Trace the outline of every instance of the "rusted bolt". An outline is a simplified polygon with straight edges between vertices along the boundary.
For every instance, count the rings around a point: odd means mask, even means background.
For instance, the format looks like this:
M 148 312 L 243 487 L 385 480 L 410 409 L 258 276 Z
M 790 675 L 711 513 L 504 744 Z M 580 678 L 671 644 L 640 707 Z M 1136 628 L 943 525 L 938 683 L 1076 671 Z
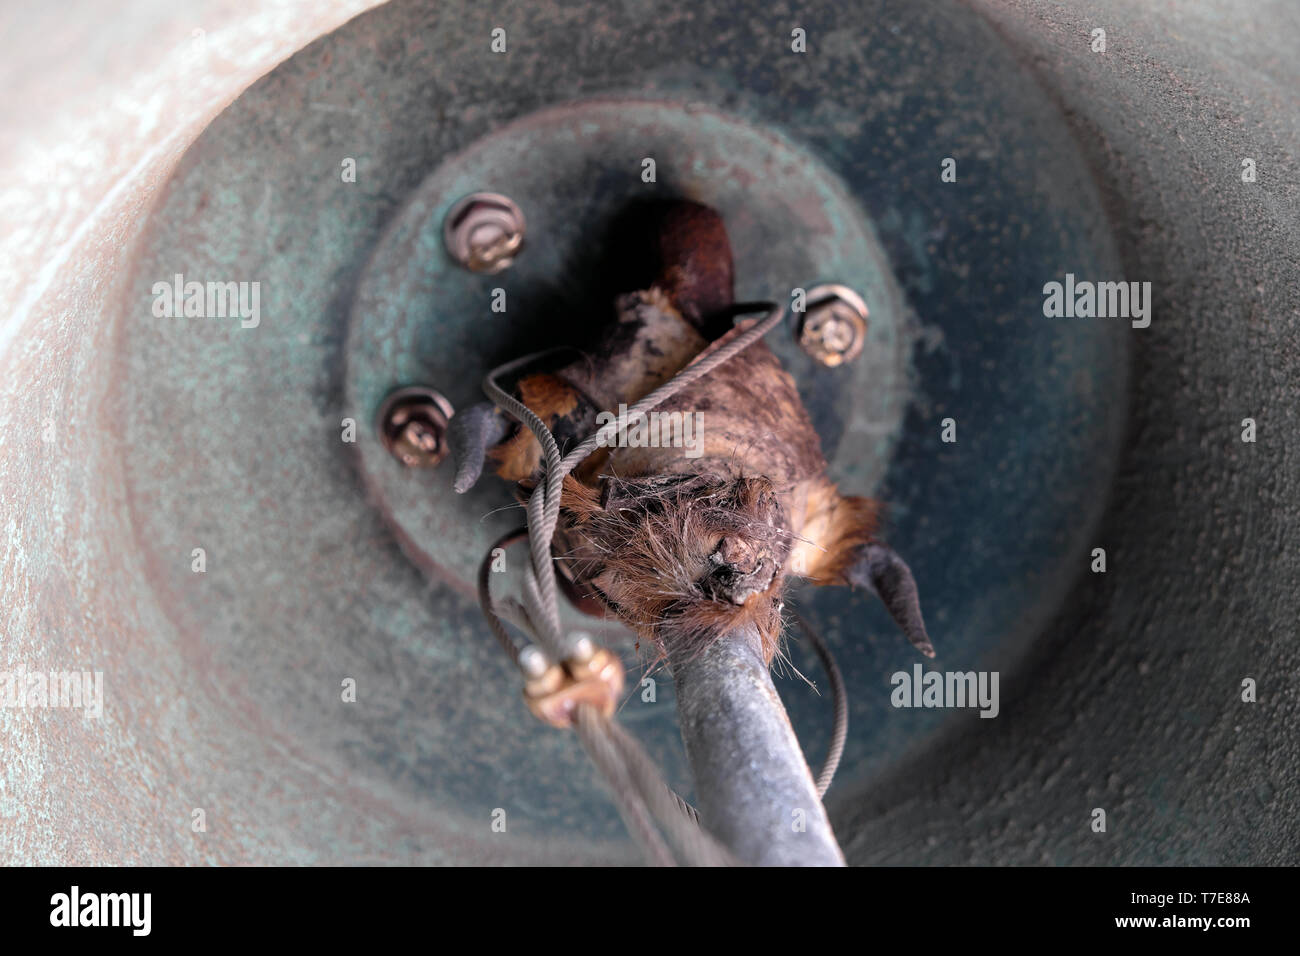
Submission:
M 809 291 L 806 298 L 808 306 L 799 328 L 799 341 L 805 351 L 824 365 L 834 367 L 850 362 L 861 353 L 866 339 L 868 309 L 861 297 L 850 288 L 840 285 L 821 285 Z
M 447 453 L 445 434 L 448 423 L 453 414 L 453 408 L 446 398 L 433 389 L 418 386 L 396 390 L 385 399 L 378 416 L 378 429 L 385 446 L 394 457 L 407 467 L 432 467 L 438 464 Z
M 510 265 L 523 244 L 525 229 L 523 213 L 510 198 L 496 193 L 481 192 L 472 194 L 458 201 L 450 210 L 444 223 L 444 242 L 449 253 L 458 263 L 472 271 L 491 274 L 499 272 Z

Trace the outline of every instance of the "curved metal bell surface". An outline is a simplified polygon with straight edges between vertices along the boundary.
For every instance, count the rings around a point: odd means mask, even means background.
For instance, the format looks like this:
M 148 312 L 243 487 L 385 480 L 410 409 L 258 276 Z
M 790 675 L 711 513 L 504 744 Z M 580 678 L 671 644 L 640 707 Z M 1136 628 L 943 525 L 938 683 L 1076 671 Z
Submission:
M 1089 15 L 1126 40 L 1103 57 L 1089 50 L 1084 13 L 1021 2 L 802 2 L 797 25 L 748 0 L 589 5 L 577 19 L 548 4 L 513 11 L 504 54 L 491 52 L 492 13 L 473 3 L 397 0 L 320 31 L 191 137 L 170 144 L 175 168 L 134 159 L 121 171 L 153 182 L 33 266 L 37 282 L 0 338 L 4 419 L 0 669 L 102 671 L 103 718 L 16 707 L 1 710 L 0 856 L 26 862 L 623 863 L 633 848 L 574 738 L 533 721 L 476 605 L 473 576 L 486 547 L 523 519 L 504 484 L 485 481 L 457 496 L 451 467 L 403 468 L 386 447 L 375 415 L 395 388 L 430 385 L 460 411 L 481 402 L 483 373 L 514 356 L 590 336 L 630 277 L 601 267 L 603 253 L 644 201 L 683 195 L 721 211 L 733 244 L 737 301 L 788 300 L 793 290 L 840 283 L 862 295 L 869 316 L 860 356 L 829 369 L 801 349 L 794 325 L 768 339 L 797 382 L 841 486 L 889 502 L 885 538 L 910 560 L 942 670 L 1000 674 L 1000 714 L 895 706 L 890 678 L 916 659 L 874 597 L 847 589 L 803 590 L 792 598 L 835 647 L 853 699 L 852 733 L 827 809 L 849 863 L 1294 863 L 1299 776 L 1294 745 L 1274 739 L 1289 706 L 1278 686 L 1294 672 L 1300 470 L 1294 468 L 1299 291 L 1281 250 L 1300 248 L 1294 196 L 1278 193 L 1300 154 L 1294 62 L 1249 49 L 1296 36 L 1222 36 L 1207 20 L 1169 42 L 1159 16 L 1107 0 Z M 617 627 L 565 612 L 624 656 L 632 692 L 619 714 L 683 794 L 691 790 L 667 673 L 641 675 L 632 639 Z M 463 269 L 443 241 L 448 210 L 479 190 L 508 195 L 526 218 L 527 236 L 502 272 Z M 1043 286 L 1067 275 L 1152 282 L 1152 323 L 1045 316 Z M 828 701 L 789 673 L 777 684 L 807 754 L 820 755 L 830 726 Z M 235 285 L 225 314 L 186 314 L 190 283 Z M 1256 101 L 1256 136 L 1194 105 Z M 813 654 L 792 640 L 791 663 L 813 677 Z M 1241 157 L 1259 155 L 1260 182 L 1240 182 Z M 1258 703 L 1239 703 L 1242 679 L 1259 681 Z M 1105 836 L 1087 826 L 1096 806 L 1113 821 Z M 1260 422 L 1255 443 L 1240 441 L 1243 418 Z M 806 29 L 807 53 L 791 50 L 793 27 Z

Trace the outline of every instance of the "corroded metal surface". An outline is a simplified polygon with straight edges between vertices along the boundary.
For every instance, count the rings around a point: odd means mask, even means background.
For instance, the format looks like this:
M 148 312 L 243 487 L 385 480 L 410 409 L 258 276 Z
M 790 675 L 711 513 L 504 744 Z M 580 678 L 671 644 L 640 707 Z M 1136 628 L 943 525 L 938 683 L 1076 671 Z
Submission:
M 1300 711 L 1293 680 L 1300 671 L 1300 441 L 1300 193 L 1300 11 L 1289 1 L 1184 0 L 1167 6 L 1110 0 L 1045 9 L 1035 0 L 977 0 L 976 4 L 1066 112 L 1081 156 L 1097 174 L 1129 278 L 1151 281 L 1155 297 L 1151 327 L 1135 334 L 1130 423 L 1107 513 L 1092 538 L 1111 558 L 1105 575 L 1083 571 L 1019 677 L 1014 702 L 1001 720 L 974 721 L 929 752 L 841 802 L 835 820 L 851 860 L 866 862 L 1247 865 L 1300 863 L 1300 755 L 1294 731 Z M 1098 835 L 1086 824 L 1093 807 L 1106 808 L 1109 832 Z M 1101 27 L 1110 39 L 1106 54 L 1094 53 L 1088 38 Z M 1246 416 L 1260 422 L 1257 443 L 1240 441 Z M 1241 701 L 1243 679 L 1258 681 L 1258 703 Z M 1255 184 L 1241 181 L 1245 157 L 1261 170 Z
M 376 860 L 412 830 L 383 800 L 361 792 L 341 773 L 323 773 L 302 751 L 241 719 L 237 701 L 215 693 L 196 644 L 184 642 L 159 608 L 125 508 L 124 459 L 112 357 L 118 324 L 125 315 L 121 287 L 149 212 L 176 163 L 205 126 L 248 85 L 317 36 L 374 4 L 371 0 L 331 0 L 232 6 L 223 0 L 178 0 L 132 4 L 131 15 L 110 15 L 97 0 L 0 9 L 5 97 L 0 109 L 6 134 L 0 153 L 5 252 L 0 261 L 0 522 L 0 671 L 103 670 L 105 701 L 98 721 L 64 709 L 0 709 L 0 860 L 35 864 L 325 862 L 343 855 Z M 207 834 L 192 831 L 193 808 L 209 808 Z M 326 851 L 319 834 L 334 833 Z
M 1240 672 L 1260 660 L 1273 676 L 1294 671 L 1296 476 L 1293 442 L 1218 443 L 1249 408 L 1277 435 L 1295 432 L 1296 294 L 1286 250 L 1298 247 L 1294 199 L 1270 184 L 1295 179 L 1294 72 L 1280 51 L 1294 20 L 1273 16 L 1276 38 L 1246 31 L 1260 58 L 1213 31 L 1218 3 L 1186 4 L 1197 40 L 1165 37 L 1155 15 L 1103 5 L 1119 34 L 1108 60 L 1087 56 L 1085 13 L 990 4 L 996 31 L 963 4 L 892 1 L 863 12 L 829 3 L 803 6 L 814 53 L 787 55 L 789 24 L 724 6 L 487 10 L 397 2 L 351 22 L 248 91 L 191 150 L 165 191 L 131 269 L 119 246 L 137 233 L 148 191 L 107 197 L 108 216 L 51 268 L 5 356 L 3 645 L 10 664 L 104 666 L 105 721 L 70 724 L 62 713 L 4 712 L 3 840 L 16 858 L 244 862 L 627 860 L 628 849 L 573 741 L 501 709 L 512 678 L 481 626 L 464 582 L 506 502 L 485 495 L 468 511 L 387 457 L 368 429 L 384 393 L 453 363 L 471 400 L 481 371 L 608 301 L 593 278 L 531 249 L 501 276 L 449 278 L 438 231 L 445 204 L 420 191 L 445 176 L 445 203 L 483 187 L 457 159 L 558 104 L 616 99 L 705 105 L 698 125 L 763 138 L 849 198 L 837 221 L 805 208 L 795 221 L 810 232 L 865 228 L 889 269 L 881 285 L 848 272 L 804 273 L 763 216 L 744 217 L 765 176 L 730 170 L 736 229 L 738 298 L 836 280 L 860 289 L 916 358 L 907 378 L 886 385 L 893 410 L 914 399 L 904 423 L 853 407 L 882 397 L 851 379 L 868 355 L 841 371 L 816 368 L 791 338 L 783 344 L 842 483 L 892 500 L 889 539 L 912 560 L 946 669 L 993 668 L 1007 673 L 1003 718 L 969 724 L 889 707 L 888 673 L 911 663 L 882 610 L 845 592 L 805 603 L 841 656 L 854 701 L 853 731 L 831 808 L 852 860 L 1047 862 L 1285 859 L 1295 846 L 1296 757 L 1266 742 L 1296 709 L 1286 694 L 1265 695 L 1246 719 L 1230 703 Z M 1119 224 L 1130 278 L 1157 280 L 1156 319 L 1146 337 L 1094 323 L 1043 320 L 1041 284 L 1067 271 L 1123 276 L 1102 209 Z M 260 327 L 152 316 L 150 284 L 173 274 L 264 282 Z M 621 713 L 683 787 L 668 680 L 652 706 L 635 691 Z M 580 127 L 560 171 L 596 197 L 639 175 L 642 144 L 579 166 Z M 1108 492 L 1127 396 L 1127 344 L 1137 343 L 1136 418 L 1109 520 L 1093 533 Z M 827 703 L 793 681 L 780 684 L 808 752 L 822 752 Z M 1122 808 L 1132 839 L 1092 839 L 1073 815 L 1109 798 Z M 1253 193 L 1216 175 L 1258 146 L 1272 177 Z M 54 414 L 93 454 L 50 456 L 37 424 Z M 1194 93 L 1202 81 L 1222 103 L 1259 103 L 1242 122 L 1207 118 Z M 482 52 L 496 16 L 506 16 L 515 42 L 508 72 Z M 1073 111 L 1075 136 L 1002 38 L 1032 50 L 1027 62 Z M 1083 558 L 1100 535 L 1126 570 L 1089 578 Z M 346 329 L 365 320 L 391 330 L 350 355 Z M 541 167 L 534 193 L 581 191 Z M 209 806 L 209 833 L 192 833 L 188 813 Z M 939 182 L 940 159 L 958 157 L 958 183 Z M 1098 87 L 1128 112 L 1086 107 Z M 342 677 L 358 678 L 357 706 L 339 701 Z M 1216 768 L 1201 791 L 1183 785 L 1209 760 Z M 493 316 L 488 292 L 506 287 L 510 311 Z M 956 419 L 958 443 L 940 442 L 940 419 Z M 494 807 L 507 808 L 509 832 L 490 831 Z M 343 418 L 358 422 L 357 446 L 340 440 Z M 1045 633 L 1044 651 L 1024 665 L 1025 646 Z M 525 206 L 530 228 L 559 214 Z M 670 156 L 675 142 L 660 126 L 655 151 Z M 208 571 L 190 570 L 196 546 L 207 548 Z M 347 157 L 358 160 L 355 184 L 338 177 Z M 366 315 L 360 302 L 410 312 Z
M 684 193 L 721 211 L 732 235 L 739 298 L 772 296 L 772 276 L 854 275 L 874 290 L 880 313 L 869 359 L 833 388 L 849 422 L 875 422 L 881 433 L 852 451 L 871 481 L 879 481 L 905 404 L 905 346 L 897 295 L 877 241 L 836 178 L 811 156 L 778 135 L 695 102 L 629 99 L 582 101 L 530 114 L 451 155 L 420 185 L 387 230 L 359 282 L 351 312 L 346 371 L 349 408 L 366 408 L 396 382 L 436 381 L 460 409 L 481 398 L 480 376 L 497 363 L 552 344 L 586 341 L 611 318 L 615 290 L 608 275 L 612 232 L 624 233 L 628 204 Z M 403 547 L 418 567 L 469 592 L 470 575 L 491 542 L 520 522 L 507 488 L 485 479 L 467 497 L 454 494 L 450 480 L 416 480 L 393 465 L 364 435 L 357 448 L 371 499 L 400 532 Z M 507 273 L 489 279 L 468 273 L 436 254 L 447 209 L 466 192 L 505 183 L 527 217 L 532 245 Z M 672 707 L 671 684 L 656 674 L 657 694 L 652 704 L 635 692 L 621 712 L 655 753 L 675 787 L 688 791 L 690 783 Z M 537 735 L 509 730 L 517 716 L 503 706 L 499 715 L 485 715 L 483 739 L 495 758 L 541 780 L 555 776 L 555 753 L 538 745 Z M 618 838 L 623 826 L 598 786 L 580 794 L 546 796 L 583 804 L 588 828 Z M 607 627 L 601 639 L 621 649 L 632 671 L 645 668 L 627 633 Z M 809 366 L 788 330 L 768 336 L 774 346 Z M 660 184 L 642 182 L 642 155 L 658 156 Z M 514 704 L 508 673 L 502 673 L 493 692 Z M 602 165 L 601 189 L 592 189 L 589 170 L 595 161 Z M 493 312 L 494 289 L 504 292 L 505 311 Z M 590 620 L 573 618 L 572 627 L 591 628 Z M 852 406 L 846 398 L 856 388 L 862 399 Z M 654 256 L 645 262 L 654 275 Z

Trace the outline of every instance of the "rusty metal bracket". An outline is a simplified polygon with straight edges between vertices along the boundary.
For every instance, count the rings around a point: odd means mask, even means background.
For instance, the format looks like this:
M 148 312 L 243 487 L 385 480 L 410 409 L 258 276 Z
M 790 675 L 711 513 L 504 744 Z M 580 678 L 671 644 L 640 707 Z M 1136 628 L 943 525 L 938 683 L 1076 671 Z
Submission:
M 558 664 L 551 664 L 542 674 L 527 681 L 523 692 L 530 711 L 540 720 L 554 727 L 565 729 L 573 726 L 578 704 L 590 704 L 605 718 L 613 715 L 624 686 L 624 670 L 620 661 L 607 648 L 592 649 L 587 657 L 578 654 Z

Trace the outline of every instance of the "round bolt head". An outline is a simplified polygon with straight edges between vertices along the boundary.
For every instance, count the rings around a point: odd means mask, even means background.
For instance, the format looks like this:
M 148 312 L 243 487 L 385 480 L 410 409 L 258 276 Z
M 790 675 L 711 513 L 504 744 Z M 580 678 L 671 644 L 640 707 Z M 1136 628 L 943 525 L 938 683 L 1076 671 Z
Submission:
M 395 458 L 407 467 L 432 467 L 440 463 L 448 451 L 444 436 L 454 409 L 444 396 L 434 390 L 423 387 L 412 387 L 397 390 L 386 398 L 379 412 L 377 427 L 384 445 Z
M 799 327 L 799 342 L 806 352 L 827 367 L 835 367 L 852 361 L 862 352 L 866 338 L 868 309 L 861 297 L 847 287 L 839 285 L 822 285 L 807 292 L 808 309 Z
M 535 679 L 543 675 L 549 666 L 549 662 L 542 651 L 534 645 L 528 645 L 520 651 L 518 663 L 525 676 L 531 679 Z
M 575 639 L 571 651 L 572 659 L 583 662 L 588 661 L 593 657 L 597 649 L 592 637 L 584 632 L 578 632 L 574 635 Z
M 494 274 L 508 267 L 522 246 L 525 232 L 525 223 L 522 211 L 511 199 L 501 194 L 483 192 L 472 194 L 458 201 L 448 213 L 444 223 L 444 242 L 448 252 L 460 265 L 474 272 Z

